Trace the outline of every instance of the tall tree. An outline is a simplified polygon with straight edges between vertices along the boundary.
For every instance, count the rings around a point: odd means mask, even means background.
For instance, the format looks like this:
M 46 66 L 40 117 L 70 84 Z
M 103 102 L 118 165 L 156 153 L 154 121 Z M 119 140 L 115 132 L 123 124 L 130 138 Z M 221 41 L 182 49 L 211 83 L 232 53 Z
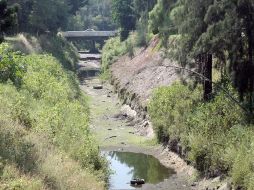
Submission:
M 116 27 L 112 19 L 111 4 L 111 0 L 90 0 L 86 5 L 80 8 L 79 9 L 74 16 L 70 17 L 69 23 L 68 26 L 68 30 L 84 30 L 90 28 L 94 29 L 95 30 L 114 30 Z
M 200 69 L 204 76 L 203 82 L 204 90 L 204 99 L 209 100 L 211 96 L 212 92 L 212 57 L 213 53 L 208 49 L 204 48 L 204 44 L 200 43 L 198 47 L 197 44 L 204 33 L 207 31 L 208 25 L 205 21 L 205 17 L 207 13 L 208 9 L 213 3 L 214 0 L 208 0 L 204 1 L 200 0 L 178 0 L 178 10 L 175 22 L 178 32 L 181 36 L 181 45 L 179 53 L 179 59 L 181 63 L 186 64 L 190 64 L 194 59 L 195 61 L 194 66 Z
M 149 13 L 153 8 L 157 2 L 157 0 L 134 0 L 133 5 L 134 3 L 133 7 L 134 6 L 135 13 L 139 19 L 141 17 L 143 13 Z
M 49 31 L 53 32 L 58 31 L 56 30 L 60 28 L 64 28 L 67 26 L 69 14 L 68 15 L 69 9 L 69 7 L 65 0 L 34 0 L 32 11 L 30 15 L 30 23 L 33 27 L 35 31 L 40 33 L 42 32 Z
M 170 12 L 174 9 L 177 0 L 158 0 L 157 3 L 149 14 L 149 30 L 154 34 L 159 34 L 162 43 L 166 48 L 167 46 L 168 38 L 170 34 L 175 34 L 176 32 L 173 26 L 172 17 L 171 19 Z
M 11 28 L 16 22 L 17 14 L 17 10 L 18 12 L 17 6 L 8 7 L 7 2 L 6 0 L 0 0 L 0 44 L 3 40 L 3 38 L 4 32 Z
M 205 30 L 196 42 L 194 48 L 196 52 L 211 52 L 220 62 L 225 75 L 231 76 L 232 80 L 239 91 L 242 99 L 249 105 L 249 109 L 252 113 L 253 105 L 253 91 L 254 86 L 253 81 L 254 70 L 253 65 L 253 59 L 254 43 L 253 39 L 254 33 L 253 29 L 254 27 L 254 2 L 251 0 L 230 0 L 216 1 L 214 0 L 207 9 L 204 19 L 205 26 L 207 26 Z
M 121 30 L 121 41 L 126 40 L 129 34 L 129 32 L 135 29 L 136 21 L 135 10 L 134 12 L 133 5 L 133 0 L 112 0 L 112 10 L 113 20 L 120 26 Z
M 68 4 L 69 4 L 71 8 L 70 11 L 71 14 L 76 14 L 77 11 L 82 7 L 83 7 L 88 4 L 89 0 L 68 0 Z
M 29 15 L 31 14 L 33 6 L 34 0 L 8 0 L 8 2 L 7 2 L 9 6 L 16 4 L 18 7 L 18 13 L 17 30 L 19 32 L 30 32 L 28 31 L 32 28 L 31 27 L 29 24 Z

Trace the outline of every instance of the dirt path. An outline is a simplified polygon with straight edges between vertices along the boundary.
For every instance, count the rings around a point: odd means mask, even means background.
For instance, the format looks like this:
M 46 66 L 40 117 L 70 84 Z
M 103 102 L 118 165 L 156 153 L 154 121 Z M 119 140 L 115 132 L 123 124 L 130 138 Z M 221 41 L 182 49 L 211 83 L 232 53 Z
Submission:
M 147 137 L 137 135 L 132 119 L 127 115 L 131 115 L 135 116 L 135 111 L 129 110 L 127 106 L 122 106 L 116 94 L 113 93 L 113 87 L 108 84 L 103 84 L 101 89 L 94 89 L 94 87 L 100 87 L 101 83 L 98 77 L 88 78 L 82 78 L 80 87 L 89 97 L 89 102 L 91 113 L 91 123 L 90 127 L 96 138 L 102 150 L 114 150 L 149 154 L 154 156 L 159 159 L 161 163 L 167 167 L 170 167 L 176 170 L 177 174 L 166 180 L 156 185 L 145 185 L 140 189 L 149 190 L 187 190 L 195 188 L 186 180 L 187 172 L 192 172 L 191 168 L 184 163 L 177 155 L 164 150 L 158 145 L 154 145 L 154 140 Z M 81 69 L 86 70 L 82 67 L 86 67 L 84 63 L 81 64 Z M 97 61 L 96 68 L 99 64 L 99 61 Z M 88 64 L 90 68 L 92 64 Z M 126 109 L 128 110 L 128 114 L 126 113 Z M 86 72 L 85 76 L 87 76 Z

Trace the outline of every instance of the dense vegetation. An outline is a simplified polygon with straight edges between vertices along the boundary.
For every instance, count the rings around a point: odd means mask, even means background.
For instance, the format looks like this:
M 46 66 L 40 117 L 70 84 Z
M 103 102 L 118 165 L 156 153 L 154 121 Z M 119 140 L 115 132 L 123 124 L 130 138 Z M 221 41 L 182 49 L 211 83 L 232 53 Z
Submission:
M 124 53 L 128 53 L 139 46 L 147 46 L 148 42 L 152 35 L 157 35 L 161 42 L 161 48 L 168 58 L 178 62 L 181 73 L 189 74 L 189 81 L 180 81 L 169 87 L 163 87 L 155 90 L 150 102 L 148 112 L 152 121 L 159 142 L 168 143 L 170 147 L 188 161 L 195 165 L 202 175 L 213 177 L 226 174 L 231 177 L 235 186 L 241 189 L 254 189 L 253 181 L 254 177 L 253 162 L 253 130 L 253 76 L 254 30 L 254 2 L 250 0 L 225 0 L 221 1 L 211 0 L 207 1 L 187 0 L 159 0 L 155 2 L 151 0 L 145 2 L 132 0 L 127 4 L 133 8 L 130 12 L 119 13 L 116 5 L 113 13 L 120 18 L 121 14 L 133 15 L 135 22 L 134 31 L 124 43 L 116 39 L 108 41 L 103 52 L 103 61 L 104 68 L 108 68 L 111 63 Z M 118 23 L 123 30 L 127 27 L 126 22 Z M 132 43 L 132 48 L 126 48 L 128 43 Z M 216 72 L 216 79 L 211 75 Z M 121 40 L 126 40 L 125 35 Z
M 7 44 L 0 45 L 0 97 L 1 101 L 0 116 L 1 134 L 0 149 L 0 173 L 1 187 L 9 189 L 20 186 L 24 189 L 91 189 L 88 183 L 93 182 L 99 186 L 94 189 L 104 188 L 94 178 L 105 178 L 106 171 L 104 162 L 100 157 L 96 146 L 88 129 L 89 113 L 86 103 L 86 99 L 80 92 L 72 72 L 66 70 L 75 70 L 76 55 L 74 47 L 57 35 L 58 30 L 78 29 L 114 30 L 117 25 L 120 30 L 120 37 L 108 40 L 103 49 L 102 64 L 105 78 L 109 75 L 109 67 L 118 57 L 127 53 L 130 57 L 134 56 L 136 47 L 146 46 L 153 35 L 157 35 L 161 42 L 161 46 L 166 56 L 178 63 L 183 72 L 188 70 L 190 80 L 177 83 L 169 87 L 160 88 L 155 91 L 148 110 L 159 142 L 169 143 L 172 149 L 194 164 L 203 175 L 216 176 L 223 174 L 231 176 L 235 186 L 244 189 L 254 189 L 253 145 L 254 61 L 254 4 L 253 0 L 210 0 L 204 1 L 190 0 L 56 0 L 0 0 L 0 43 L 5 34 L 15 34 L 19 32 L 26 32 L 37 36 L 27 38 L 30 45 L 38 41 L 40 53 L 49 53 L 53 55 L 22 55 L 11 51 Z M 220 72 L 219 80 L 213 80 L 212 72 Z M 54 171 L 51 166 L 53 162 L 56 166 Z M 13 39 L 9 38 L 14 47 Z M 69 171 L 65 176 L 63 171 Z
M 44 1 L 40 0 L 8 0 L 8 4 L 11 6 L 15 4 L 19 8 L 18 15 L 18 23 L 16 26 L 16 30 L 19 32 L 27 32 L 31 33 L 31 32 L 39 34 L 47 32 L 56 32 L 59 28 L 64 29 L 68 28 L 68 23 L 72 21 L 70 19 L 80 8 L 80 7 L 84 6 L 89 2 L 86 0 L 58 0 L 54 1 L 48 0 Z
M 247 189 L 254 189 L 253 180 L 254 172 L 252 167 L 253 163 L 253 159 L 249 159 L 253 156 L 253 149 L 252 145 L 254 141 L 253 136 L 254 132 L 253 125 L 248 124 L 246 120 L 244 111 L 238 105 L 234 103 L 222 92 L 217 93 L 209 103 L 202 102 L 202 93 L 201 88 L 192 89 L 179 83 L 177 83 L 169 87 L 163 87 L 156 90 L 149 105 L 149 111 L 158 139 L 162 142 L 170 142 L 172 150 L 177 152 L 186 159 L 192 162 L 201 173 L 207 176 L 214 177 L 225 173 L 229 174 L 232 178 L 234 185 Z M 227 88 L 237 99 L 237 94 L 231 86 Z
M 11 6 L 11 7 L 7 5 L 7 1 L 6 0 L 2 0 L 1 2 L 0 0 L 0 44 L 3 40 L 3 33 L 13 26 L 15 24 L 17 15 L 17 6 Z
M 54 57 L 46 55 L 29 55 L 25 56 L 18 53 L 12 52 L 7 44 L 1 44 L 0 49 L 1 59 L 0 63 L 1 69 L 1 86 L 0 90 L 1 114 L 1 128 L 0 133 L 1 137 L 0 148 L 1 165 L 0 176 L 1 183 L 0 187 L 4 189 L 15 189 L 19 187 L 23 189 L 91 189 L 95 187 L 102 190 L 107 171 L 105 163 L 99 155 L 98 149 L 88 129 L 89 113 L 86 97 L 81 93 L 74 76 L 70 73 L 66 73 L 58 62 Z
M 115 25 L 112 20 L 111 17 L 111 0 L 90 0 L 86 5 L 81 7 L 71 19 L 72 20 L 71 24 L 73 25 L 68 26 L 69 29 L 76 30 L 92 29 L 97 30 L 103 30 L 101 31 L 108 30 L 113 30 L 115 29 Z
M 190 1 L 186 0 L 158 0 L 156 4 L 153 0 L 146 1 L 148 2 L 130 0 L 123 1 L 113 0 L 113 17 L 122 29 L 128 31 L 137 29 L 137 34 L 140 38 L 144 38 L 144 34 L 149 37 L 151 33 L 158 34 L 161 39 L 163 45 L 167 48 L 169 40 L 171 36 L 178 36 L 176 51 L 170 56 L 177 60 L 181 65 L 190 67 L 195 69 L 203 75 L 207 80 L 204 80 L 204 99 L 209 100 L 212 95 L 212 63 L 216 61 L 216 66 L 222 71 L 222 79 L 230 79 L 239 92 L 241 100 L 246 104 L 250 112 L 252 112 L 253 96 L 253 48 L 254 42 L 253 38 L 254 14 L 253 16 L 254 4 L 252 0 L 225 0 L 221 2 L 211 0 L 202 2 L 195 0 Z M 127 39 L 126 35 L 121 35 L 122 40 Z
M 80 7 L 88 5 L 88 1 L 84 0 L 71 1 L 67 0 L 50 1 L 20 0 L 0 0 L 1 37 L 5 36 L 8 43 L 0 43 L 0 146 L 0 189 L 104 189 L 108 175 L 107 165 L 104 159 L 100 156 L 97 144 L 89 130 L 89 109 L 87 103 L 87 99 L 80 90 L 75 75 L 77 56 L 75 47 L 57 34 L 58 29 L 67 29 Z M 14 34 L 18 32 L 26 32 L 26 33 L 6 38 L 6 34 Z

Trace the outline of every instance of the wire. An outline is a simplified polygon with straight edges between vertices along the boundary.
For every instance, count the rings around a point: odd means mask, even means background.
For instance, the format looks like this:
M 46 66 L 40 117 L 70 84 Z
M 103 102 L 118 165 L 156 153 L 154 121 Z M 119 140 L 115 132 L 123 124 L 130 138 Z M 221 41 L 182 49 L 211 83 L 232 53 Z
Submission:
M 242 109 L 248 114 L 251 115 L 251 114 L 248 109 L 247 109 L 243 106 L 242 106 L 240 102 L 229 93 L 226 89 L 222 87 L 218 84 L 209 79 L 202 74 L 197 72 L 190 69 L 184 68 L 184 67 L 169 65 L 165 66 L 161 66 L 167 68 L 167 67 L 176 68 L 174 69 L 184 70 L 190 73 L 192 73 L 198 76 L 206 81 L 208 81 L 215 85 L 216 86 L 220 89 L 234 102 Z

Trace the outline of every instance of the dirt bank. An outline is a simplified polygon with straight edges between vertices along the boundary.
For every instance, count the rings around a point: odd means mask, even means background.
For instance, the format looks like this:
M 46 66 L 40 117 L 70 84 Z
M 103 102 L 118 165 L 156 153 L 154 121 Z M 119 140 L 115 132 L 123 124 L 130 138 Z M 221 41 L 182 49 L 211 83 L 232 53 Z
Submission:
M 82 71 L 89 69 L 93 65 L 97 68 L 99 63 L 93 62 L 93 64 L 83 62 L 79 63 L 80 70 L 81 88 L 89 97 L 89 101 L 91 113 L 91 123 L 90 127 L 102 150 L 114 150 L 132 152 L 150 154 L 157 158 L 164 166 L 173 168 L 177 172 L 172 177 L 156 185 L 146 185 L 141 188 L 145 190 L 155 190 L 159 189 L 164 190 L 173 189 L 186 190 L 193 189 L 192 184 L 185 176 L 186 171 L 191 172 L 190 166 L 186 164 L 176 155 L 167 151 L 167 149 L 155 144 L 151 136 L 141 136 L 137 134 L 135 126 L 137 126 L 137 112 L 133 110 L 128 106 L 122 104 L 117 95 L 118 94 L 113 93 L 113 86 L 109 84 L 103 84 L 101 89 L 94 89 L 95 86 L 101 86 L 101 81 L 96 77 L 90 77 Z
M 97 90 L 92 87 L 102 84 L 98 79 L 94 78 L 85 81 L 81 87 L 89 96 L 89 102 L 91 110 L 91 125 L 90 127 L 100 145 L 101 150 L 130 152 L 141 153 L 152 155 L 158 159 L 164 166 L 169 167 L 175 170 L 176 174 L 164 181 L 156 185 L 145 185 L 141 188 L 147 190 L 158 190 L 156 189 L 165 190 L 186 190 L 195 189 L 191 185 L 192 181 L 185 175 L 187 171 L 191 175 L 192 167 L 187 165 L 186 163 L 175 154 L 166 150 L 168 149 L 155 144 L 150 137 L 145 136 L 141 136 L 136 133 L 136 129 L 133 124 L 133 120 L 135 116 L 135 110 L 126 109 L 127 105 L 122 105 L 116 94 L 112 93 L 113 86 L 106 84 L 103 85 L 103 89 Z
M 163 57 L 163 52 L 157 51 L 158 39 L 154 38 L 146 49 L 141 49 L 137 50 L 134 58 L 132 59 L 126 55 L 119 58 L 111 67 L 112 80 L 111 81 L 115 91 L 124 104 L 128 105 L 137 112 L 137 120 L 142 120 L 148 123 L 148 126 L 140 125 L 139 121 L 135 126 L 139 134 L 144 135 L 148 134 L 146 130 L 150 131 L 152 127 L 147 114 L 147 105 L 154 89 L 163 86 L 168 86 L 180 79 L 178 71 L 173 68 L 167 66 L 177 66 L 174 62 Z M 220 177 L 213 179 L 203 179 L 198 182 L 193 181 L 197 176 L 196 170 L 192 167 L 188 165 L 176 154 L 172 152 L 172 150 L 181 155 L 181 147 L 179 147 L 178 143 L 173 145 L 173 150 L 171 144 L 165 148 L 159 147 L 148 151 L 148 153 L 156 157 L 165 165 L 173 168 L 177 171 L 178 175 L 186 179 L 187 177 L 192 186 L 188 189 L 219 189 L 220 187 L 227 186 Z M 131 148 L 132 152 L 136 149 Z M 228 186 L 226 189 L 230 189 Z
M 147 105 L 148 102 L 153 90 L 154 89 L 160 86 L 167 86 L 179 79 L 176 69 L 171 68 L 164 67 L 166 66 L 175 64 L 171 61 L 163 58 L 163 53 L 156 50 L 158 45 L 158 40 L 159 39 L 155 38 L 146 49 L 142 48 L 137 51 L 135 57 L 131 60 L 127 55 L 119 58 L 111 67 L 112 79 L 112 83 L 121 100 L 132 108 L 137 111 L 140 116 L 146 117 Z

